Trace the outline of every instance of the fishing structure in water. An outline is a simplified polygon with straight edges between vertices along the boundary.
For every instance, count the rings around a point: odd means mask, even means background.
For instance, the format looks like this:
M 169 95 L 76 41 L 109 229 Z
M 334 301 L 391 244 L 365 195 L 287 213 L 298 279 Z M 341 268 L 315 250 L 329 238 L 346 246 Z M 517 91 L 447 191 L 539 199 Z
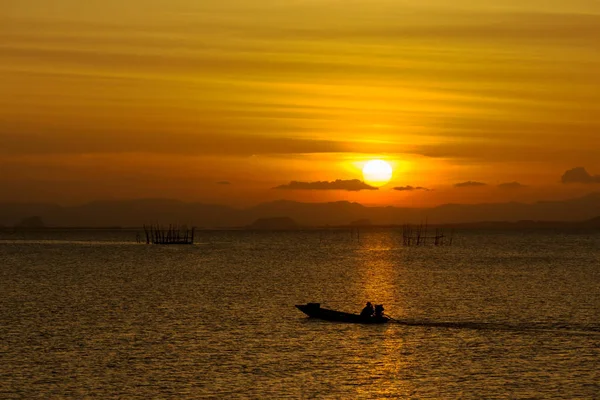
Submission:
M 428 236 L 428 226 L 427 223 L 414 226 L 411 224 L 404 224 L 402 228 L 403 246 L 424 246 L 428 244 L 432 244 L 436 246 L 448 246 L 452 245 L 454 234 L 454 229 L 452 229 L 450 236 L 446 236 L 443 229 L 439 228 L 435 228 L 435 234 L 431 236 Z
M 186 226 L 181 226 L 170 224 L 167 228 L 159 225 L 159 224 L 143 225 L 146 239 L 146 244 L 159 244 L 163 245 L 178 244 L 193 244 L 194 240 L 195 227 L 189 228 Z

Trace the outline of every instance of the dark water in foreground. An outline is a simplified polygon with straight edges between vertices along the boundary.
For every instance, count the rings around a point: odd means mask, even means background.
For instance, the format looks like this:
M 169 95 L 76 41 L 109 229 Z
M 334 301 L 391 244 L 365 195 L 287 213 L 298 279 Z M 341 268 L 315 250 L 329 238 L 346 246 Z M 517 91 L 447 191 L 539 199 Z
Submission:
M 67 232 L 30 233 L 22 237 L 0 233 L 0 399 L 63 398 L 415 398 L 452 399 L 529 398 L 600 399 L 600 233 L 520 232 L 461 232 L 452 247 L 403 248 L 397 231 L 363 232 L 359 241 L 351 240 L 348 233 L 269 233 L 223 232 L 201 233 L 198 245 L 162 247 L 135 244 L 135 232 Z M 368 326 L 311 321 L 292 306 L 313 300 L 331 308 L 358 312 L 367 300 L 385 304 L 387 313 L 404 323 Z

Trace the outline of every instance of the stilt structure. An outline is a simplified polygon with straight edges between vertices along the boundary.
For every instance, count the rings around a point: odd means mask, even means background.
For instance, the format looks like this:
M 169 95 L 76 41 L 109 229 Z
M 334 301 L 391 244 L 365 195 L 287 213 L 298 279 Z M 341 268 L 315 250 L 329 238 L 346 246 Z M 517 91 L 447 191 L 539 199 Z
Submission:
M 449 237 L 445 236 L 443 229 L 439 228 L 435 228 L 435 234 L 431 236 L 428 236 L 427 231 L 428 227 L 427 223 L 416 226 L 409 224 L 402 225 L 403 246 L 416 246 L 427 245 L 429 242 L 436 246 L 448 246 L 453 244 L 454 229 Z
M 163 245 L 180 244 L 193 244 L 194 238 L 195 228 L 193 227 L 190 229 L 185 226 L 174 225 L 170 224 L 167 228 L 159 225 L 150 224 L 152 225 L 144 225 L 144 230 L 146 238 L 146 244 L 159 244 Z

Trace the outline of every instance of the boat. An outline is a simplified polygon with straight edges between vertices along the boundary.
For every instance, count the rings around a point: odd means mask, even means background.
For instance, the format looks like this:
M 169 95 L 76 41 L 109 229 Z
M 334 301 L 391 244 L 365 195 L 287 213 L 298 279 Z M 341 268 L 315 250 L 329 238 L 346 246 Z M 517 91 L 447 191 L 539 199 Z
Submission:
M 387 323 L 391 318 L 384 316 L 378 316 L 364 317 L 358 314 L 350 313 L 322 308 L 319 303 L 308 303 L 301 305 L 296 305 L 294 306 L 307 315 L 312 318 L 335 322 L 371 324 L 378 324 Z

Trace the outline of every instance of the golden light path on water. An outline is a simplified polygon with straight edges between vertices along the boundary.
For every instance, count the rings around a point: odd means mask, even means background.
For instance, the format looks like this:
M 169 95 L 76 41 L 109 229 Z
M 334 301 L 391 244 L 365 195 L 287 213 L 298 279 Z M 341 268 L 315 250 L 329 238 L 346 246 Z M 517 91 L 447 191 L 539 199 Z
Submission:
M 361 254 L 356 258 L 362 261 L 356 265 L 361 285 L 358 292 L 362 294 L 361 298 L 374 304 L 384 304 L 385 312 L 391 317 L 404 314 L 404 311 L 397 306 L 404 304 L 402 288 L 406 287 L 405 274 L 400 273 L 406 266 L 396 264 L 394 259 L 398 252 L 405 251 L 394 240 L 394 236 L 389 232 L 384 232 L 376 236 L 363 232 L 362 237 L 358 228 L 357 233 L 357 245 L 356 252 Z M 376 360 L 370 364 L 370 371 L 372 379 L 376 382 L 390 376 L 402 376 L 404 371 L 411 367 L 409 358 L 397 356 L 408 351 L 404 345 L 404 338 L 399 338 L 392 326 L 386 325 L 372 332 L 376 344 Z M 389 397 L 401 396 L 407 398 L 417 392 L 417 387 L 409 380 L 402 380 L 398 379 L 393 390 L 386 385 L 380 385 L 376 390 L 378 396 Z M 375 385 L 357 385 L 356 394 L 358 398 L 367 398 L 373 395 Z M 390 305 L 396 305 L 394 309 L 390 311 Z M 361 357 L 357 357 L 359 363 Z M 402 361 L 398 362 L 399 357 Z

